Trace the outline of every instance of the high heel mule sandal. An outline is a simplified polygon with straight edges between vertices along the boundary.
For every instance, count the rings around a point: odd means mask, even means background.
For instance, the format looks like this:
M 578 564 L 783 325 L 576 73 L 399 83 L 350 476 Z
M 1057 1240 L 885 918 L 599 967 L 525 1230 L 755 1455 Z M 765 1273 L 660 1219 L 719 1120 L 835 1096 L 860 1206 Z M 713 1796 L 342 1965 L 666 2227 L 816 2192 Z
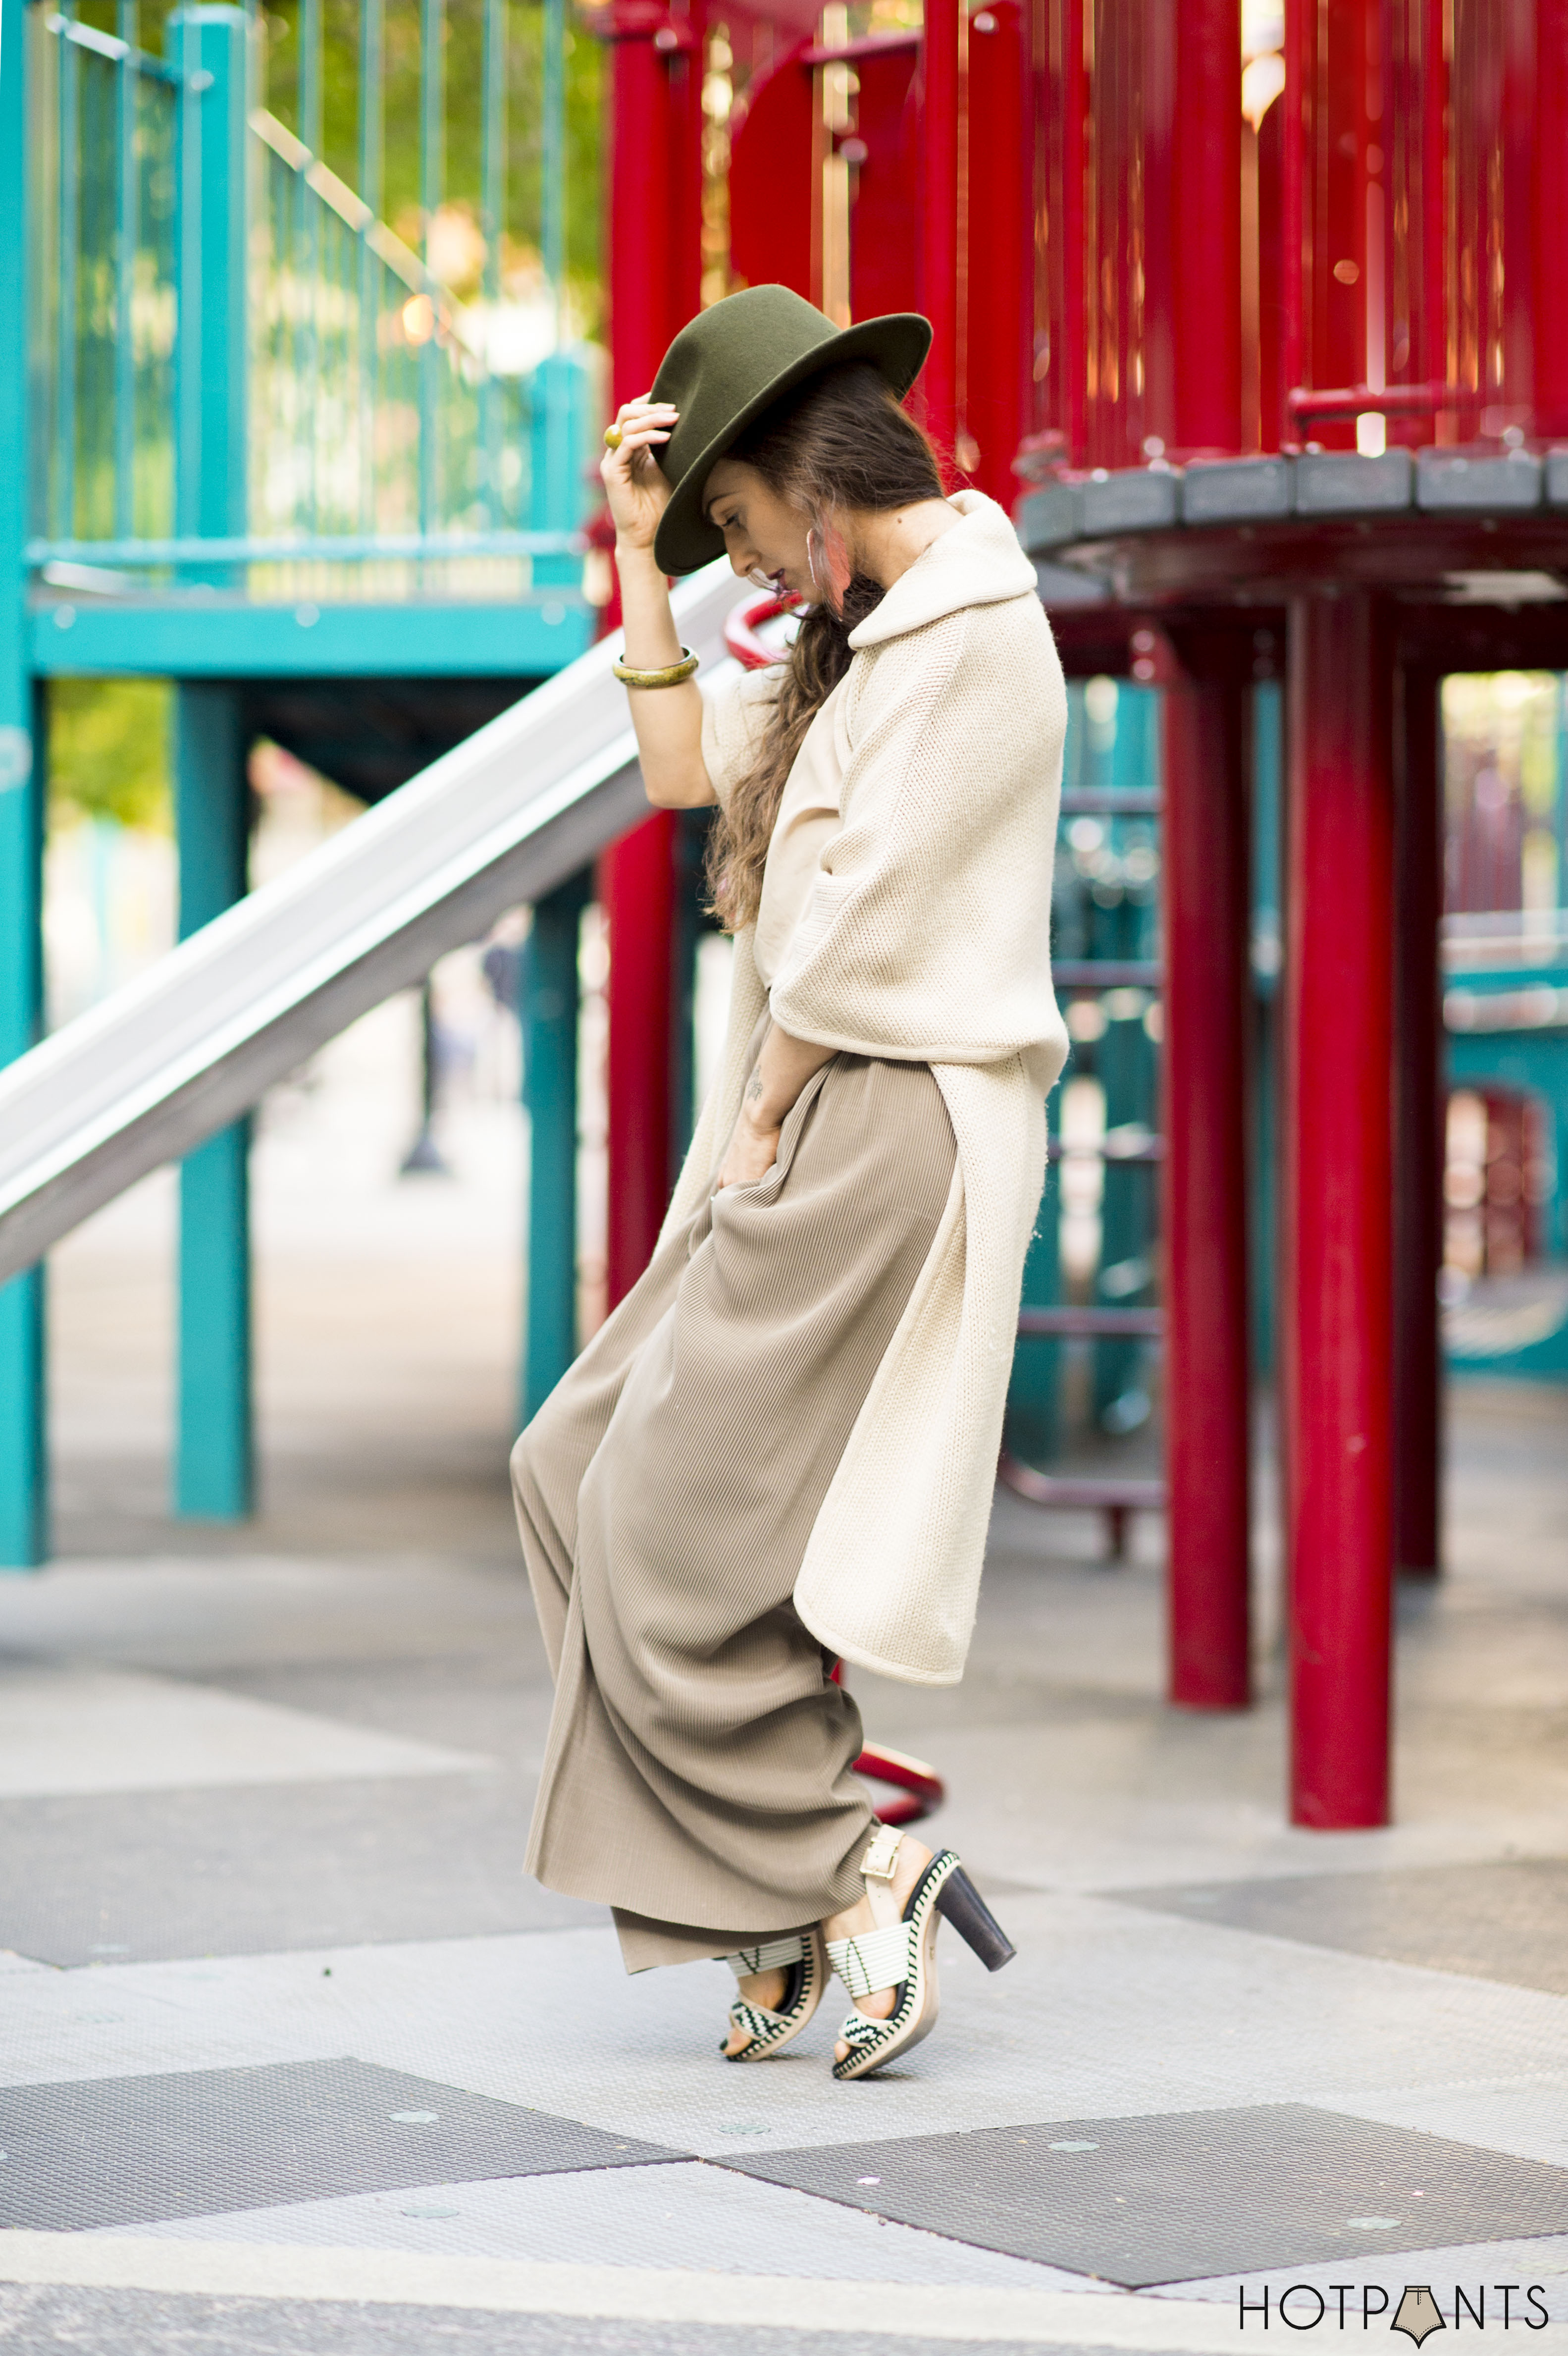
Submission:
M 782 1968 L 786 1976 L 783 2004 L 775 2011 L 739 1995 L 728 2011 L 731 2030 L 743 2033 L 749 2041 L 738 2051 L 728 2051 L 728 2040 L 721 2040 L 720 2050 L 727 2061 L 751 2062 L 773 2056 L 793 2040 L 808 2023 L 821 2001 L 828 1977 L 826 1948 L 820 1927 L 813 1924 L 805 1932 L 788 1934 L 724 1957 L 738 1979 Z
M 901 1913 L 892 1890 L 901 1832 L 885 1826 L 878 1829 L 860 1864 L 876 1926 L 870 1933 L 827 1943 L 827 1959 L 853 1999 L 893 1987 L 898 1999 L 890 2017 L 879 2019 L 851 2008 L 838 2034 L 850 2051 L 833 2064 L 833 2077 L 843 2082 L 865 2077 L 919 2043 L 935 2025 L 940 2006 L 935 1952 L 939 1919 L 944 1915 L 990 1972 L 998 1970 L 1016 1954 L 955 1852 L 945 1849 L 933 1858 Z

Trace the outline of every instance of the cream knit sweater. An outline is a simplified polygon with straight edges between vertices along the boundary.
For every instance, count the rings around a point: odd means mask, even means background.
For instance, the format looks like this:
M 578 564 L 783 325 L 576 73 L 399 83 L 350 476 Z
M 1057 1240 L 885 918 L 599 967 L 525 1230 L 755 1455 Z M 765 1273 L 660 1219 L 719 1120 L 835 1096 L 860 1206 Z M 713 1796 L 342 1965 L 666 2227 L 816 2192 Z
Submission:
M 811 1633 L 840 1657 L 912 1684 L 948 1685 L 960 1679 L 973 1626 L 1024 1265 L 1045 1171 L 1045 1098 L 1065 1061 L 1067 1039 L 1053 997 L 1049 963 L 1050 902 L 1066 712 L 1063 679 L 1030 567 L 1001 508 L 972 491 L 954 499 L 963 521 L 930 547 L 852 635 L 841 830 L 829 841 L 771 992 L 772 1014 L 792 1035 L 857 1055 L 930 1062 L 952 1121 L 958 1154 L 947 1211 L 817 1516 L 794 1593 Z M 725 1056 L 676 1189 L 670 1221 L 686 1220 L 709 1188 L 739 1110 L 749 1041 L 767 1003 L 745 931 L 738 937 Z

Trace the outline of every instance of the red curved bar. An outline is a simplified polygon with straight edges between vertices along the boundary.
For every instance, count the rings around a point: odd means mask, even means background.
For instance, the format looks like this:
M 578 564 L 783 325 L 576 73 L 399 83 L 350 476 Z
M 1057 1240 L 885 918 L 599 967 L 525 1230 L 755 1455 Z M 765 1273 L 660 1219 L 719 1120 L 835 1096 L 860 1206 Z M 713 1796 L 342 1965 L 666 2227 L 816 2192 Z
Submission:
M 771 591 L 739 605 L 724 625 L 724 638 L 728 651 L 749 670 L 773 667 L 783 659 L 779 651 L 768 646 L 757 634 L 761 625 L 795 609 L 799 601 L 793 594 L 780 594 Z
M 944 1804 L 945 1794 L 944 1783 L 930 1764 L 883 1746 L 867 1745 L 856 1762 L 856 1772 L 901 1789 L 907 1796 L 884 1803 L 878 1811 L 881 1823 L 900 1827 L 919 1822 Z
M 881 1823 L 900 1827 L 920 1821 L 944 1803 L 946 1787 L 935 1770 L 923 1761 L 882 1746 L 866 1745 L 856 1762 L 856 1772 L 901 1790 L 908 1796 L 890 1802 L 879 1811 Z M 843 1663 L 838 1661 L 831 1672 L 832 1682 L 842 1684 Z

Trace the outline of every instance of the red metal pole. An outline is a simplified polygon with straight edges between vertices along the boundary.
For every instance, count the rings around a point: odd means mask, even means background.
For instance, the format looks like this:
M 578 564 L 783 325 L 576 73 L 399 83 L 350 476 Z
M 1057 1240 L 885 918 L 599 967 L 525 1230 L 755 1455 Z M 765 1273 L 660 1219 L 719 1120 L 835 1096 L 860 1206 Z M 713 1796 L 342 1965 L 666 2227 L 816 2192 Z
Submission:
M 1285 1173 L 1287 1191 L 1285 1291 L 1286 1532 L 1290 1578 L 1293 1821 L 1319 1829 L 1375 1826 L 1388 1821 L 1392 1580 L 1392 1148 L 1391 1127 L 1392 830 L 1390 669 L 1378 601 L 1363 592 L 1300 596 L 1290 622 L 1290 776 Z
M 1176 46 L 1177 91 L 1173 122 L 1173 212 L 1171 249 L 1174 441 L 1180 451 L 1238 452 L 1242 435 L 1241 0 L 1184 0 Z
M 1169 1695 L 1174 1705 L 1208 1709 L 1244 1708 L 1250 1699 L 1249 1589 L 1249 1410 L 1245 1074 L 1247 1066 L 1249 885 L 1247 760 L 1251 703 L 1245 669 L 1228 659 L 1230 648 L 1177 642 L 1187 666 L 1167 681 L 1164 702 L 1165 805 L 1162 861 L 1166 969 L 1164 1221 L 1167 1322 L 1166 1416 L 1169 1547 Z
M 645 0 L 619 0 L 612 27 L 612 134 L 607 229 L 613 403 L 646 392 L 671 337 L 697 307 L 700 271 L 700 108 L 692 85 L 700 81 L 700 28 Z M 607 850 L 599 864 L 598 890 L 609 933 L 607 1298 L 613 1308 L 647 1265 L 668 1200 L 671 1177 L 673 918 L 677 817 L 661 811 Z
M 671 1082 L 675 814 L 659 811 L 612 846 L 599 862 L 599 893 L 610 932 L 608 1077 L 607 1302 L 613 1308 L 633 1286 L 649 1261 L 669 1197 L 671 1180 Z
M 1033 269 L 1025 92 L 1024 28 L 1019 0 L 996 0 L 970 20 L 969 91 L 972 120 L 983 129 L 969 149 L 965 345 L 968 368 L 965 422 L 976 445 L 967 472 L 985 493 L 1010 509 L 1019 487 L 1011 465 L 1024 432 L 1029 361 L 1030 304 L 1026 298 Z
M 1310 195 L 1315 177 L 1310 169 L 1310 145 L 1314 118 L 1315 12 L 1308 0 L 1285 0 L 1285 88 L 1280 100 L 1282 152 L 1281 233 L 1283 273 L 1280 370 L 1281 412 L 1275 427 L 1279 446 L 1297 441 L 1297 430 L 1284 405 L 1291 390 L 1314 381 L 1309 328 L 1313 262 Z
M 954 453 L 962 424 L 963 363 L 962 236 L 961 171 L 966 72 L 967 16 L 965 0 L 929 0 L 925 10 L 920 94 L 923 173 L 919 284 L 922 305 L 934 330 L 933 348 L 918 384 L 922 418 L 945 456 Z
M 1568 434 L 1568 285 L 1564 282 L 1561 245 L 1563 223 L 1568 217 L 1568 0 L 1536 0 L 1536 80 L 1531 134 L 1533 164 L 1533 259 L 1534 433 L 1543 436 Z
M 656 37 L 669 28 L 665 10 L 638 0 L 624 0 L 611 24 L 611 136 L 605 235 L 610 308 L 612 407 L 645 392 L 671 334 L 669 288 L 671 188 L 670 85 L 666 52 L 656 47 Z
M 1405 1577 L 1435 1577 L 1441 1559 L 1442 1361 L 1437 1282 L 1443 1257 L 1444 1093 L 1439 951 L 1444 836 L 1439 678 L 1430 671 L 1405 672 L 1401 682 L 1396 848 L 1394 1108 L 1395 1198 L 1394 1565 Z
M 1422 310 L 1421 331 L 1411 374 L 1415 380 L 1439 385 L 1449 380 L 1446 228 L 1447 217 L 1447 133 L 1449 63 L 1445 46 L 1448 0 L 1423 0 L 1421 191 Z
M 1062 46 L 1061 69 L 1062 176 L 1058 209 L 1058 225 L 1061 244 L 1061 316 L 1051 324 L 1056 348 L 1051 362 L 1059 382 L 1059 422 L 1066 441 L 1066 455 L 1072 466 L 1084 463 L 1088 372 L 1086 274 L 1088 252 L 1088 123 L 1090 91 L 1085 56 L 1084 0 L 1060 0 Z

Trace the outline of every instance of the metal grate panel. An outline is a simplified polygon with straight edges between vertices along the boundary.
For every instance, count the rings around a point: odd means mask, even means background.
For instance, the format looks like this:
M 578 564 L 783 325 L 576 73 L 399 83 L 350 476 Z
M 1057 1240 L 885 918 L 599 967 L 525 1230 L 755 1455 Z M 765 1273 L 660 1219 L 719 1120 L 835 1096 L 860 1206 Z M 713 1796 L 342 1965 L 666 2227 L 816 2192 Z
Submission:
M 1232 1928 L 1293 1939 L 1309 1944 L 1568 1996 L 1568 1859 L 1524 1859 L 1363 1873 L 1269 1878 L 1235 1882 L 1115 1891 L 1117 1901 Z
M 347 2059 L 16 2087 L 0 2091 L 0 2226 L 70 2230 L 212 2214 L 344 2195 L 485 2179 L 680 2160 L 688 2156 L 424 2079 Z
M 1130 2286 L 1568 2230 L 1568 2170 L 1513 2158 L 1464 2144 L 1293 2104 L 1249 2108 L 1066 2122 L 762 2154 L 724 2163 L 750 2175 L 978 2245 Z

